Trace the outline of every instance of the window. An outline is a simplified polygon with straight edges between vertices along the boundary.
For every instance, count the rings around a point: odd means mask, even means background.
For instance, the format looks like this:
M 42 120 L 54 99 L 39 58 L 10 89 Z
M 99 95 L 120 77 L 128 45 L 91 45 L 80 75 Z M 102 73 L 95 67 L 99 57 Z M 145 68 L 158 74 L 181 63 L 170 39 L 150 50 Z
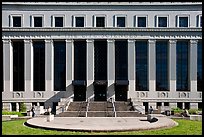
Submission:
M 96 22 L 96 27 L 105 27 L 105 17 L 95 17 L 96 21 L 95 24 Z
M 137 21 L 137 25 L 135 26 L 140 27 L 147 27 L 147 17 L 135 17 L 138 19 L 136 19 Z
M 13 51 L 13 91 L 24 91 L 24 42 L 22 41 L 12 41 Z
M 168 68 L 168 42 L 166 41 L 156 41 L 156 91 L 167 91 L 169 90 L 168 77 L 168 71 L 169 73 Z
M 94 40 L 94 66 L 95 64 L 94 69 L 94 80 L 107 80 L 107 40 Z
M 136 41 L 135 44 L 136 55 L 135 59 L 136 63 L 136 68 L 135 66 L 136 70 L 135 70 L 136 72 L 136 91 L 146 91 L 150 90 L 148 88 L 148 46 L 147 41 Z
M 23 15 L 10 15 L 10 27 L 22 27 L 22 21 Z
M 189 17 L 187 16 L 177 16 L 177 21 L 178 19 L 177 26 L 180 27 L 189 27 Z
M 115 40 L 115 80 L 128 80 L 128 49 L 127 40 Z
M 106 15 L 100 14 L 102 15 L 94 15 L 94 27 L 106 27 Z
M 54 90 L 57 91 L 66 91 L 66 45 L 65 41 L 54 41 Z
M 55 25 L 53 26 L 58 27 L 63 27 L 63 21 L 64 23 L 63 18 L 64 17 L 54 17 L 55 22 L 54 20 Z
M 203 86 L 202 77 L 202 40 L 200 40 L 198 41 L 197 50 L 197 91 L 202 91 L 202 84 Z
M 32 18 L 32 27 L 43 27 L 43 15 L 33 15 Z
M 177 91 L 189 91 L 189 72 L 188 74 L 189 68 L 188 69 L 189 64 L 189 54 L 188 56 L 189 52 L 189 46 L 188 41 L 177 41 L 176 48 L 176 87 Z
M 125 27 L 126 25 L 126 17 L 122 16 L 116 16 L 115 21 L 116 19 L 116 24 L 114 24 L 118 27 Z
M 21 17 L 20 16 L 18 17 L 13 17 L 13 27 L 21 27 Z
M 167 27 L 168 25 L 168 18 L 166 17 L 157 17 L 157 27 Z
M 84 17 L 75 17 L 75 27 L 84 27 L 85 26 Z
M 34 79 L 33 81 L 34 91 L 45 91 L 45 42 L 43 41 L 35 41 L 33 42 L 33 46 L 34 62 Z
M 74 44 L 74 80 L 86 80 L 86 41 L 84 40 L 78 40 L 76 41 L 75 39 Z

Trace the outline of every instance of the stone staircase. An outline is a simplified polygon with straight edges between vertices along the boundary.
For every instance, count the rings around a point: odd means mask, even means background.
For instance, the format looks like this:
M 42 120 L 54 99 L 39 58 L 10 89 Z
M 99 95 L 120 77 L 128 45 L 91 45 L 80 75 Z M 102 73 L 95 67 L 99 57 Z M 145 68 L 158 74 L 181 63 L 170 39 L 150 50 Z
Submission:
M 140 112 L 134 110 L 131 102 L 119 101 L 114 102 L 106 101 L 93 101 L 89 102 L 81 101 L 75 101 L 69 103 L 68 109 L 63 112 L 56 115 L 54 116 L 59 117 L 138 117 L 145 116 L 145 115 L 140 113 Z

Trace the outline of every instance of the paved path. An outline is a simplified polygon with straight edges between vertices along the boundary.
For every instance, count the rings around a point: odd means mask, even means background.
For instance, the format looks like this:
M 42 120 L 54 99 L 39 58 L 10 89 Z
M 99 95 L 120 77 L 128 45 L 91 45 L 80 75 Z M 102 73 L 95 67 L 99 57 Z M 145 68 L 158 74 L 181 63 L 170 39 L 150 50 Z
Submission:
M 27 125 L 34 127 L 38 127 L 42 128 L 60 130 L 81 131 L 128 131 L 135 130 L 133 131 L 140 130 L 158 129 L 161 128 L 169 128 L 177 125 L 177 123 L 171 119 L 167 117 L 156 116 L 157 119 L 158 117 L 158 122 L 149 123 L 151 122 L 147 121 L 147 117 L 55 117 L 53 121 L 49 122 L 47 122 L 47 117 L 38 117 L 27 120 Z

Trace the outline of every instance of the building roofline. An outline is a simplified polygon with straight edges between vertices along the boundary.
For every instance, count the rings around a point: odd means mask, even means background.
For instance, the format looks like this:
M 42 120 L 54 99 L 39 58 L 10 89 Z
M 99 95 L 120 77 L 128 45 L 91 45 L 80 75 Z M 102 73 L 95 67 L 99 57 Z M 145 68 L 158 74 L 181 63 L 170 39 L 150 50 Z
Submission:
M 202 2 L 2 2 L 2 5 L 43 5 L 41 4 L 46 5 L 57 5 L 55 4 L 60 5 L 99 5 L 97 6 L 104 5 L 110 5 L 108 6 L 113 5 L 202 5 Z

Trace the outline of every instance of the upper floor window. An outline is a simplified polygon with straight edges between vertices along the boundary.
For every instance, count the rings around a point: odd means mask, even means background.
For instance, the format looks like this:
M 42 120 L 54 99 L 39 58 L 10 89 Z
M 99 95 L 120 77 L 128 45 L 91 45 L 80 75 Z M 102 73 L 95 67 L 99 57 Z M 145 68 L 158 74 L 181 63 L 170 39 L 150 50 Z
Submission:
M 22 27 L 22 15 L 10 15 L 10 26 L 13 27 Z
M 115 21 L 116 19 L 116 23 L 115 26 L 118 27 L 125 27 L 126 25 L 126 17 L 124 16 L 116 16 Z
M 84 17 L 75 17 L 75 27 L 84 27 L 85 25 L 84 21 Z
M 95 16 L 95 27 L 105 27 L 106 26 L 105 21 L 106 23 L 105 19 L 105 16 L 104 15 L 100 16 L 96 15 L 98 16 Z
M 21 17 L 19 16 L 15 16 L 17 17 L 13 17 L 13 27 L 21 27 Z
M 198 15 L 197 24 L 198 27 L 202 27 L 202 15 Z
M 147 16 L 136 16 L 136 22 L 135 26 L 138 27 L 147 27 Z
M 187 16 L 177 16 L 177 26 L 180 27 L 189 27 L 189 17 Z
M 63 17 L 54 17 L 54 24 L 55 22 L 54 26 L 57 27 L 63 27 L 63 23 L 64 25 L 63 21 L 64 23 L 63 19 L 64 21 Z
M 158 27 L 167 27 L 168 24 L 167 17 L 158 17 L 157 19 L 158 25 L 157 23 Z
M 32 23 L 33 25 L 31 26 L 36 27 L 43 27 L 43 16 L 41 15 L 35 15 L 33 16 L 32 17 L 32 21 L 33 19 Z
M 73 15 L 72 18 L 72 22 L 73 20 L 72 25 L 74 27 L 85 27 L 86 25 L 86 15 Z

